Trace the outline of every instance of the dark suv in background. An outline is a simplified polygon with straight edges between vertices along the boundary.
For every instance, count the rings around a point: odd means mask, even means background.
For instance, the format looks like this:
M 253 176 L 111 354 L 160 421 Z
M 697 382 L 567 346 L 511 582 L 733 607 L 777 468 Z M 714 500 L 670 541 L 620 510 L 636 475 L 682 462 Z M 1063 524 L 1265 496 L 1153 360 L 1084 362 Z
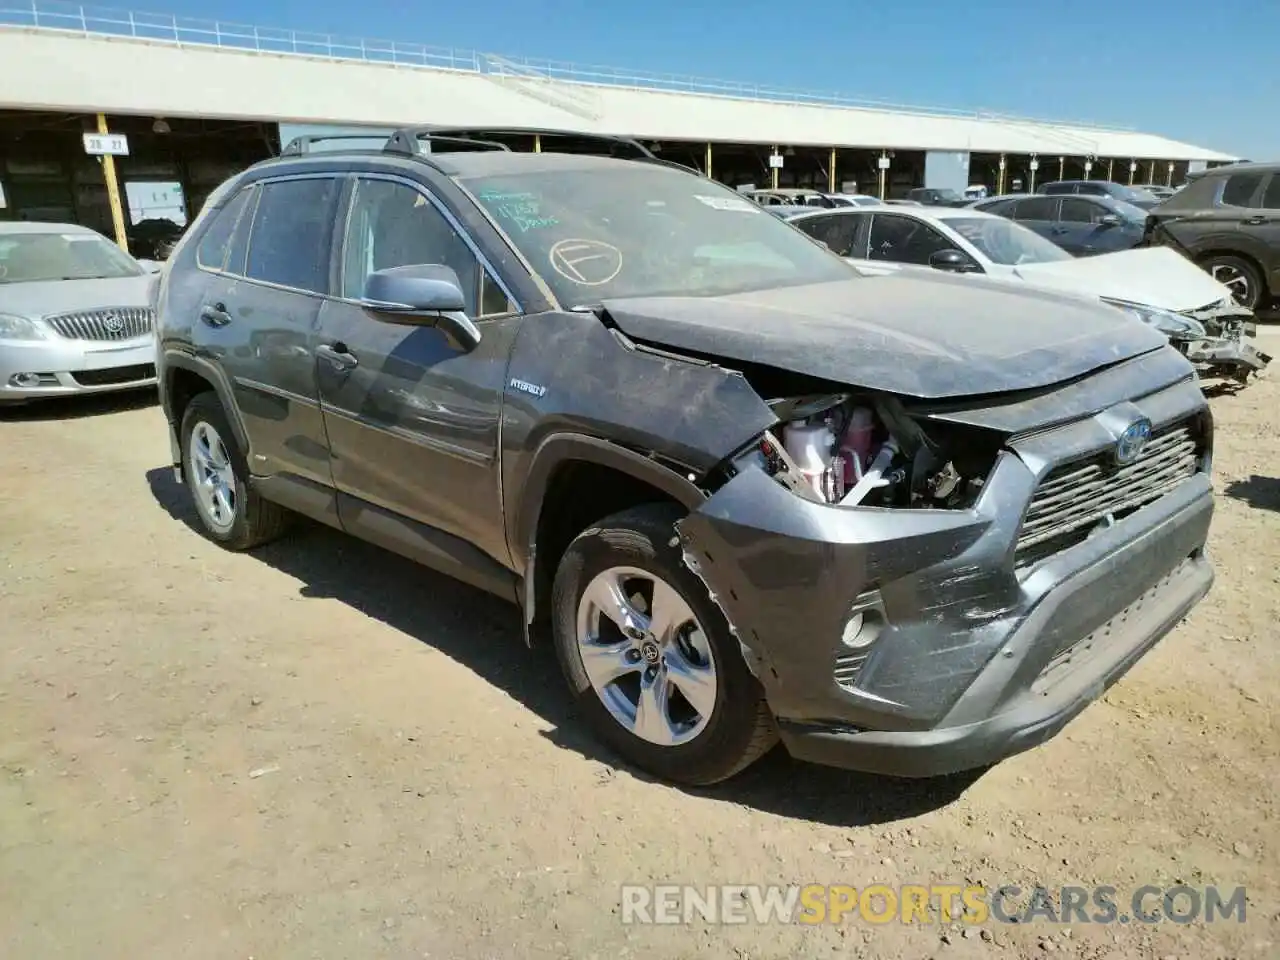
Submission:
M 1280 163 L 1240 163 L 1188 175 L 1188 185 L 1151 212 L 1146 242 L 1171 246 L 1186 254 L 1232 290 L 1237 301 L 1250 309 L 1265 308 L 1270 301 L 1280 296 Z
M 982 766 L 1050 738 L 1177 623 L 1209 589 L 1211 415 L 1190 365 L 1155 328 L 1096 302 L 947 274 L 861 279 L 851 265 L 742 195 L 634 146 L 632 160 L 545 151 L 513 154 L 498 142 L 408 129 L 377 150 L 308 153 L 302 143 L 224 183 L 178 245 L 156 290 L 159 378 L 176 470 L 210 539 L 243 550 L 277 537 L 295 512 L 388 548 L 522 606 L 527 637 L 550 634 L 572 700 L 603 740 L 633 764 L 672 780 L 707 784 L 735 774 L 780 740 L 794 756 L 871 771 L 922 776 Z

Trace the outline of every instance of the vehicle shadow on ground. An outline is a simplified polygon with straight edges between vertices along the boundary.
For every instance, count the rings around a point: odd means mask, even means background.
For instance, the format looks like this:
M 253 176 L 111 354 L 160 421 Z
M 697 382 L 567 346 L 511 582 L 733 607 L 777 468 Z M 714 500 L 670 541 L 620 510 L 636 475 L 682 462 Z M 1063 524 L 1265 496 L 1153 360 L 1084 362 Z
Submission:
M 1226 496 L 1242 501 L 1254 509 L 1280 511 L 1280 478 L 1270 477 L 1255 474 L 1247 479 L 1234 481 L 1227 484 L 1223 491 Z
M 449 656 L 516 699 L 552 726 L 544 735 L 557 745 L 606 766 L 601 777 L 609 777 L 622 762 L 595 739 L 575 713 L 548 641 L 525 648 L 520 613 L 515 606 L 369 544 L 301 518 L 287 536 L 248 555 L 302 582 L 302 597 L 337 600 Z M 924 781 L 881 778 L 796 762 L 779 749 L 729 783 L 686 792 L 782 815 L 840 826 L 870 825 L 918 816 L 953 802 L 982 772 Z M 198 518 L 186 492 L 167 467 L 150 470 L 146 476 L 153 497 L 170 515 L 199 535 Z M 641 772 L 625 768 L 640 780 L 652 780 Z
M 0 404 L 0 422 L 26 422 L 81 419 L 130 411 L 158 405 L 157 391 L 153 388 L 127 391 L 81 395 L 60 396 L 18 404 Z

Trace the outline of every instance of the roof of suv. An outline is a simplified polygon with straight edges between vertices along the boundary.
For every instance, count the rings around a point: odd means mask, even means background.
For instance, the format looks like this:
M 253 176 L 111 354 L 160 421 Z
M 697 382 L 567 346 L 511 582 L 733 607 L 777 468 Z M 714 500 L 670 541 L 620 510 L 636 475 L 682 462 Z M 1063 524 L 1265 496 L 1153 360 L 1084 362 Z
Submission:
M 1275 173 L 1280 172 L 1280 161 L 1255 162 L 1246 161 L 1220 166 L 1200 171 L 1187 173 L 1187 180 L 1218 176 L 1225 176 L 1237 173 Z
M 665 163 L 625 157 L 610 157 L 591 154 L 489 150 L 422 153 L 415 156 L 380 150 L 360 150 L 325 150 L 303 155 L 287 155 L 263 161 L 254 168 L 259 169 L 277 164 L 319 163 L 330 164 L 344 160 L 366 161 L 381 159 L 393 163 L 424 161 L 447 175 L 459 177 L 490 176 L 562 170 L 614 169 L 619 164 L 645 163 L 650 166 L 667 167 Z

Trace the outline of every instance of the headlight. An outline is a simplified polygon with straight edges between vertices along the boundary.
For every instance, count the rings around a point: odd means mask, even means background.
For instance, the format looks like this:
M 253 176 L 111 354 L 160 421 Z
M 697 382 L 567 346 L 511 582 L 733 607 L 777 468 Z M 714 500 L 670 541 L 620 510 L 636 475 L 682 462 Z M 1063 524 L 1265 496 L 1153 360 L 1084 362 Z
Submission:
M 1199 321 L 1190 317 L 1159 308 L 1104 299 L 1107 303 L 1120 309 L 1135 318 L 1156 328 L 1167 336 L 1185 340 L 1203 339 L 1208 335 L 1204 327 Z
M 0 313 L 0 340 L 16 340 L 25 341 L 46 339 L 47 335 L 45 329 L 38 321 L 22 316 Z

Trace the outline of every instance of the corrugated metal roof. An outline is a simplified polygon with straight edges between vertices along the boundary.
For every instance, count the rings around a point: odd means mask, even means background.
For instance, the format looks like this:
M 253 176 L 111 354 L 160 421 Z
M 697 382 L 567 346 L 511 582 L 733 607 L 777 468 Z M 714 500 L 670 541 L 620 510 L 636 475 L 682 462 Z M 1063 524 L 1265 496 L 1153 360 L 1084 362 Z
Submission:
M 525 60 L 386 41 L 361 40 L 159 15 L 54 4 L 41 0 L 23 7 L 0 0 L 0 84 L 6 106 L 329 123 L 541 126 L 669 140 L 1060 155 L 1170 160 L 1231 160 L 1234 156 L 1152 134 L 1069 123 L 861 102 L 831 94 L 784 91 L 704 78 L 659 76 L 607 68 Z

